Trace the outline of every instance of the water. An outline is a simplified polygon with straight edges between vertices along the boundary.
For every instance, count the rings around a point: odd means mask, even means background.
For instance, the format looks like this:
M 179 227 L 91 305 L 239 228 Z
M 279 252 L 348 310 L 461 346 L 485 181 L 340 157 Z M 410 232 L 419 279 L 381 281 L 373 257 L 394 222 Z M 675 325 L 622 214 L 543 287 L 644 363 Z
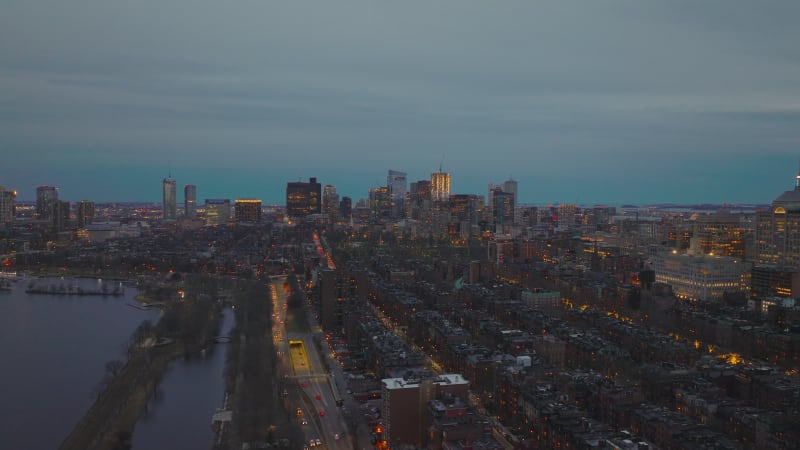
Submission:
M 204 449 L 211 448 L 214 438 L 211 422 L 212 414 L 222 406 L 224 398 L 224 384 L 223 379 L 228 345 L 224 344 L 216 344 L 204 357 L 198 356 L 188 360 L 178 360 L 171 363 L 158 388 L 156 397 L 151 401 L 147 412 L 141 417 L 134 430 L 132 444 L 133 449 L 148 450 Z M 228 335 L 235 322 L 233 312 L 226 308 L 223 313 L 220 335 Z
M 96 393 L 95 389 L 105 374 L 105 362 L 113 360 L 123 360 L 125 344 L 137 326 L 144 320 L 157 321 L 158 311 L 142 311 L 125 305 L 134 302 L 135 289 L 127 286 L 123 296 L 70 296 L 31 294 L 24 293 L 29 281 L 12 282 L 12 291 L 0 291 L 0 405 L 0 449 L 54 450 L 58 446 L 92 404 Z M 87 289 L 98 288 L 97 279 L 54 279 L 47 282 L 79 285 Z

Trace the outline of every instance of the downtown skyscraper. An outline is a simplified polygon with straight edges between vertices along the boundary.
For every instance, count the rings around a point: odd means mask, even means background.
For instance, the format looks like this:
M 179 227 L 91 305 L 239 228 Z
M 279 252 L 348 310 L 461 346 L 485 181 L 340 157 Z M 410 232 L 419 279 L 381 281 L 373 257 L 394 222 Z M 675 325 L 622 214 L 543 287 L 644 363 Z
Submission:
M 56 187 L 44 185 L 36 187 L 36 214 L 39 219 L 48 220 L 52 220 L 55 213 L 56 203 L 58 199 L 58 192 Z
M 450 194 L 450 189 L 451 175 L 448 173 L 442 172 L 440 167 L 440 171 L 432 173 L 430 181 L 431 189 L 431 198 L 433 202 L 437 202 L 448 201 Z
M 391 213 L 394 218 L 402 217 L 404 215 L 405 207 L 405 200 L 407 193 L 407 173 L 393 170 L 388 170 L 387 185 L 389 197 L 392 205 L 391 207 L 392 211 Z
M 176 185 L 176 181 L 170 177 L 168 177 L 163 179 L 162 186 L 162 196 L 163 200 L 162 207 L 162 219 L 165 221 L 175 221 L 177 218 Z
M 184 206 L 185 210 L 184 213 L 187 218 L 195 219 L 196 215 L 196 186 L 192 184 L 188 184 L 184 186 Z

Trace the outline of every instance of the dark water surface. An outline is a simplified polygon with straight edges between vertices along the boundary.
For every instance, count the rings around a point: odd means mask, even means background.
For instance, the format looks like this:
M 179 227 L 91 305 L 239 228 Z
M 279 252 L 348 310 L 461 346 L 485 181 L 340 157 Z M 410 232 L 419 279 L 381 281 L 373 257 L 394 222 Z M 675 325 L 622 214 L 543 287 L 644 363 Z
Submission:
M 157 321 L 157 310 L 144 311 L 130 307 L 125 303 L 134 303 L 135 288 L 126 285 L 123 296 L 90 296 L 27 294 L 25 290 L 31 280 L 22 280 L 11 284 L 12 291 L 0 290 L 0 450 L 55 450 L 93 402 L 98 384 L 104 376 L 106 361 L 123 360 L 126 343 L 137 326 L 144 320 Z M 54 279 L 35 279 L 39 283 L 81 287 L 87 290 L 101 287 L 97 279 Z
M 214 435 L 211 425 L 211 418 L 215 411 L 223 405 L 224 397 L 224 385 L 223 378 L 228 344 L 215 344 L 204 356 L 198 355 L 187 360 L 179 360 L 172 362 L 146 412 L 139 420 L 133 434 L 133 450 L 153 450 L 210 449 L 213 443 Z M 233 311 L 226 308 L 223 314 L 220 335 L 228 335 L 235 322 Z

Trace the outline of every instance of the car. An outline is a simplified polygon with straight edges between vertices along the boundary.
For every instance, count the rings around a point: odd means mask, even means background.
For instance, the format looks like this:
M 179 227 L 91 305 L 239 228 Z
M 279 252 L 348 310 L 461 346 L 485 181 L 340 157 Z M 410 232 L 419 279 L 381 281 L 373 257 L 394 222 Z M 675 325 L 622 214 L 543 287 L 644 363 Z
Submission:
M 301 425 L 308 425 L 308 421 L 304 416 L 301 420 Z
M 324 411 L 320 411 L 319 414 L 321 417 L 324 417 L 325 415 Z
M 315 438 L 314 440 L 313 438 L 309 440 L 309 447 L 315 447 L 316 445 Z
M 315 445 L 320 446 L 322 445 L 321 439 L 317 438 L 315 440 Z
M 321 395 L 318 394 L 314 397 L 318 400 L 321 400 Z
M 297 408 L 296 413 L 298 416 L 302 416 L 303 414 L 303 410 L 301 408 Z
M 301 385 L 303 388 L 307 387 L 307 383 L 306 382 L 302 382 L 304 383 L 301 383 Z
M 334 439 L 338 441 L 339 439 L 340 441 L 340 436 L 337 432 L 336 434 L 335 432 Z
M 305 366 L 305 365 L 304 361 L 302 361 L 300 362 L 301 366 Z

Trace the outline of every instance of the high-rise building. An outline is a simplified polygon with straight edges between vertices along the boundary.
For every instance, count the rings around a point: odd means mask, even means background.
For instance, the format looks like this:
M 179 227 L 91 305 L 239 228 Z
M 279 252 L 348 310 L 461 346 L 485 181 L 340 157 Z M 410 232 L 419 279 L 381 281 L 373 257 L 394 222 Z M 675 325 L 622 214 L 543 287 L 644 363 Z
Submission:
M 332 185 L 325 185 L 323 189 L 322 208 L 324 214 L 327 214 L 330 219 L 334 221 L 339 217 L 339 196 L 336 191 L 336 187 Z
M 196 186 L 192 184 L 186 184 L 184 187 L 184 205 L 185 209 L 184 213 L 187 218 L 195 219 L 196 215 Z
M 77 228 L 84 228 L 89 224 L 93 223 L 95 215 L 95 211 L 96 207 L 95 202 L 84 200 L 77 203 L 77 209 L 76 213 L 77 217 Z
M 213 226 L 224 225 L 228 223 L 231 217 L 231 207 L 229 199 L 205 199 L 205 218 L 207 226 Z
M 426 212 L 430 210 L 431 198 L 431 182 L 428 180 L 418 180 L 420 181 L 410 183 L 409 200 L 409 205 L 407 215 L 413 219 L 417 220 L 421 220 L 427 215 Z
M 429 402 L 445 397 L 458 398 L 466 403 L 469 395 L 469 382 L 461 374 L 445 374 L 418 378 L 386 378 L 381 381 L 382 417 L 385 429 L 382 436 L 390 449 L 407 447 L 422 448 L 427 444 L 429 427 L 432 419 L 428 411 Z
M 16 193 L 15 191 L 7 190 L 2 186 L 0 186 L 0 225 L 13 222 L 15 218 L 15 207 Z
M 311 177 L 308 183 L 304 182 L 291 182 L 287 183 L 286 194 L 286 208 L 288 216 L 293 217 L 301 217 L 313 214 L 317 214 L 321 213 L 321 184 L 317 182 L 316 177 Z
M 474 225 L 478 223 L 479 219 L 479 213 L 483 207 L 483 197 L 481 196 L 469 194 L 455 194 L 450 196 L 450 212 L 453 221 L 465 222 Z
M 492 219 L 495 224 L 510 224 L 514 222 L 514 213 L 515 209 L 514 196 L 511 192 L 506 192 L 499 188 L 497 188 L 491 192 L 492 202 Z
M 792 266 L 800 268 L 800 173 L 797 174 L 795 190 L 786 191 L 774 200 L 769 211 L 757 213 L 756 233 L 755 242 L 757 263 L 776 264 L 782 266 Z
M 405 200 L 407 192 L 407 173 L 393 170 L 388 170 L 387 183 L 388 192 L 392 206 L 392 217 L 397 218 L 402 217 L 405 213 Z
M 57 200 L 54 205 L 52 220 L 53 230 L 57 232 L 64 231 L 70 228 L 71 224 L 71 204 L 67 201 Z
M 339 215 L 344 219 L 349 220 L 351 216 L 352 212 L 352 200 L 349 196 L 344 196 L 341 200 L 339 206 Z
M 392 208 L 392 204 L 388 190 L 388 188 L 384 186 L 370 188 L 368 193 L 370 213 L 373 218 L 387 218 L 391 217 Z
M 517 204 L 517 195 L 518 185 L 517 181 L 510 178 L 510 179 L 504 182 L 502 186 L 503 188 L 503 192 L 509 193 L 513 194 L 514 198 L 514 203 Z
M 513 195 L 513 201 L 514 209 L 512 221 L 515 223 L 517 222 L 516 208 L 519 206 L 518 193 L 518 185 L 517 181 L 511 178 L 503 183 L 503 192 L 509 193 Z
M 162 184 L 162 193 L 163 199 L 162 208 L 162 219 L 165 221 L 175 221 L 177 217 L 176 182 L 173 178 L 164 178 Z
M 235 202 L 235 218 L 236 222 L 248 222 L 257 223 L 261 221 L 262 203 L 261 199 L 237 199 Z
M 430 182 L 431 186 L 431 197 L 434 203 L 448 200 L 450 195 L 450 191 L 451 177 L 449 173 L 439 171 L 432 173 Z
M 43 220 L 52 220 L 55 210 L 56 202 L 58 199 L 58 192 L 56 187 L 43 185 L 44 186 L 38 186 L 36 190 L 37 199 L 36 208 L 36 217 Z

